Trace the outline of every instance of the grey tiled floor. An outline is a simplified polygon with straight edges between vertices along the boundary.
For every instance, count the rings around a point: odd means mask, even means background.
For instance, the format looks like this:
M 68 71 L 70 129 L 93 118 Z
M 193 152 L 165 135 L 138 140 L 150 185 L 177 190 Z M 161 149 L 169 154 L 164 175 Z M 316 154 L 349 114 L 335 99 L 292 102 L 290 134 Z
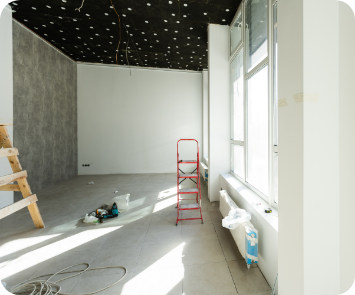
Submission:
M 258 267 L 248 270 L 228 229 L 223 228 L 217 202 L 208 202 L 206 185 L 202 182 L 202 204 L 204 224 L 197 220 L 180 222 L 176 227 L 176 174 L 132 174 L 122 175 L 79 176 L 37 193 L 39 201 L 38 205 L 45 223 L 46 229 L 35 229 L 26 208 L 0 221 L 0 279 L 7 284 L 7 288 L 32 277 L 55 272 L 70 265 L 87 262 L 93 267 L 115 265 L 127 266 L 128 273 L 122 281 L 99 294 L 134 295 L 138 294 L 171 295 L 232 294 L 247 295 L 271 295 L 271 290 Z M 108 269 L 91 271 L 61 283 L 63 293 L 88 293 L 113 283 L 122 276 L 122 269 Z M 116 195 L 131 193 L 130 209 L 116 218 L 97 225 L 86 225 L 81 221 L 85 213 L 95 209 Z M 193 217 L 198 211 L 184 211 L 182 217 Z M 88 185 L 88 181 L 94 181 L 95 185 Z M 183 186 L 190 186 L 186 180 Z

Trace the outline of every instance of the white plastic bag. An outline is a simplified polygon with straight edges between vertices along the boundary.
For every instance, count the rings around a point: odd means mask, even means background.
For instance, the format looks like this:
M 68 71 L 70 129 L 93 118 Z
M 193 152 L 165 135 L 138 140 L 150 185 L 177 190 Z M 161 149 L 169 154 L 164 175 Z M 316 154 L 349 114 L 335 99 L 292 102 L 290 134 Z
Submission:
M 125 211 L 129 208 L 130 194 L 124 194 L 126 195 L 117 196 L 113 198 L 110 202 L 106 203 L 106 204 L 111 211 L 111 209 L 113 204 L 116 203 L 118 210 L 120 213 Z
M 237 226 L 241 224 L 251 220 L 251 214 L 247 212 L 243 209 L 237 208 L 230 210 L 229 215 L 222 219 L 222 226 L 229 229 L 233 229 L 237 228 Z
M 99 223 L 99 222 L 98 218 L 97 218 L 93 216 L 89 216 L 86 214 L 85 218 L 83 220 L 84 223 L 90 223 L 94 224 Z

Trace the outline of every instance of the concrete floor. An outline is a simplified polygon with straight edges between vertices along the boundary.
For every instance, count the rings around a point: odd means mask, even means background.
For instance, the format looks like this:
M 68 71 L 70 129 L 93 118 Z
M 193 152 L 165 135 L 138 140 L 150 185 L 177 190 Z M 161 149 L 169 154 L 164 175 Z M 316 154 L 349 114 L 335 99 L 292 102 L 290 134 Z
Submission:
M 113 287 L 103 291 L 98 294 L 136 295 L 140 294 L 165 295 L 237 294 L 242 295 L 271 295 L 271 289 L 258 268 L 253 268 L 248 271 L 245 264 L 228 229 L 222 228 L 218 202 L 208 202 L 206 185 L 202 182 L 202 204 L 204 224 L 198 220 L 181 222 L 176 227 L 176 174 L 133 174 L 121 175 L 78 176 L 37 193 L 39 201 L 38 205 L 45 223 L 46 229 L 35 229 L 27 209 L 22 210 L 0 221 L 0 281 L 5 282 L 7 288 L 30 278 L 45 274 L 51 274 L 71 265 L 86 262 L 92 267 L 119 265 L 127 266 L 128 272 L 125 278 Z M 113 283 L 122 277 L 123 271 L 119 269 L 94 270 L 60 283 L 63 293 L 88 293 Z M 81 222 L 86 213 L 92 211 L 115 196 L 126 193 L 131 193 L 130 209 L 116 218 L 97 225 L 88 225 Z M 193 217 L 197 211 L 184 211 L 183 216 Z M 88 185 L 88 181 L 94 181 L 95 185 Z M 190 186 L 186 180 L 183 186 Z

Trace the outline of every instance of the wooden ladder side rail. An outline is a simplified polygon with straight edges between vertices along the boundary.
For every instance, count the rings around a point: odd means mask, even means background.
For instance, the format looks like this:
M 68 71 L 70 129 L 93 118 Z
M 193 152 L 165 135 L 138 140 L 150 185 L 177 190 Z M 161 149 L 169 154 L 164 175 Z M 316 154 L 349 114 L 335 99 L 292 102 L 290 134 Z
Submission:
M 12 204 L 1 209 L 0 210 L 0 219 L 1 219 L 8 216 L 13 213 L 22 209 L 32 204 L 36 204 L 34 203 L 38 200 L 36 196 L 37 195 L 33 195 L 29 197 Z
M 39 210 L 37 205 L 35 201 L 27 206 L 31 216 L 34 223 L 37 228 L 45 228 L 44 223 L 39 211 Z M 7 130 L 6 125 L 0 125 L 0 147 L 7 148 L 13 148 L 12 143 Z M 31 190 L 26 178 L 22 178 L 17 180 L 20 190 L 24 198 L 29 198 L 32 194 Z M 21 172 L 22 168 L 17 155 L 8 156 L 9 163 L 14 173 Z
M 8 185 L 4 185 L 0 186 L 0 191 L 21 191 L 19 185 L 13 184 L 6 184 Z

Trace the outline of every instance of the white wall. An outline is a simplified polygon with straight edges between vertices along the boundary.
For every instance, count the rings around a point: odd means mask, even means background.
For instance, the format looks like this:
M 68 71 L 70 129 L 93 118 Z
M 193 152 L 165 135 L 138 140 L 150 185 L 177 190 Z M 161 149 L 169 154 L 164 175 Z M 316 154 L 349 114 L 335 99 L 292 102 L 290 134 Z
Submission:
M 208 196 L 210 201 L 219 201 L 219 174 L 230 172 L 230 82 L 230 75 L 229 52 L 228 48 L 229 44 L 229 26 L 225 26 L 210 24 L 208 27 L 208 60 L 209 70 L 208 69 L 209 78 L 209 157 Z
M 195 72 L 171 71 L 133 68 L 131 76 L 129 68 L 91 65 L 78 65 L 78 174 L 142 173 L 176 173 L 176 145 L 178 140 L 182 138 L 193 138 L 198 140 L 202 152 L 202 72 Z M 191 142 L 185 144 L 185 149 L 181 148 L 180 157 L 196 159 L 196 145 Z M 90 167 L 82 167 L 82 164 L 90 164 Z
M 12 9 L 7 5 L 1 13 L 0 20 L 0 122 L 7 123 L 13 123 L 13 65 L 12 42 Z M 13 203 L 13 192 L 0 192 L 0 208 Z M 0 176 L 12 173 L 12 171 L 7 158 L 0 158 Z M 13 130 L 12 126 L 8 126 L 9 135 L 13 141 Z
M 345 3 L 339 1 L 339 86 L 340 90 L 339 113 L 340 123 L 339 127 L 340 173 L 339 177 L 340 183 L 340 286 L 341 294 L 348 290 L 354 284 L 355 271 L 354 267 L 355 261 L 355 253 L 353 250 L 355 247 L 355 230 L 354 232 L 355 216 L 352 209 L 355 208 L 354 187 L 353 183 L 355 172 L 355 135 L 354 130 L 355 122 L 355 118 L 354 114 L 355 110 L 355 85 L 354 80 L 355 58 L 354 54 L 355 42 L 355 19 L 354 15 L 355 9 L 355 3 L 352 4 L 354 11 Z

